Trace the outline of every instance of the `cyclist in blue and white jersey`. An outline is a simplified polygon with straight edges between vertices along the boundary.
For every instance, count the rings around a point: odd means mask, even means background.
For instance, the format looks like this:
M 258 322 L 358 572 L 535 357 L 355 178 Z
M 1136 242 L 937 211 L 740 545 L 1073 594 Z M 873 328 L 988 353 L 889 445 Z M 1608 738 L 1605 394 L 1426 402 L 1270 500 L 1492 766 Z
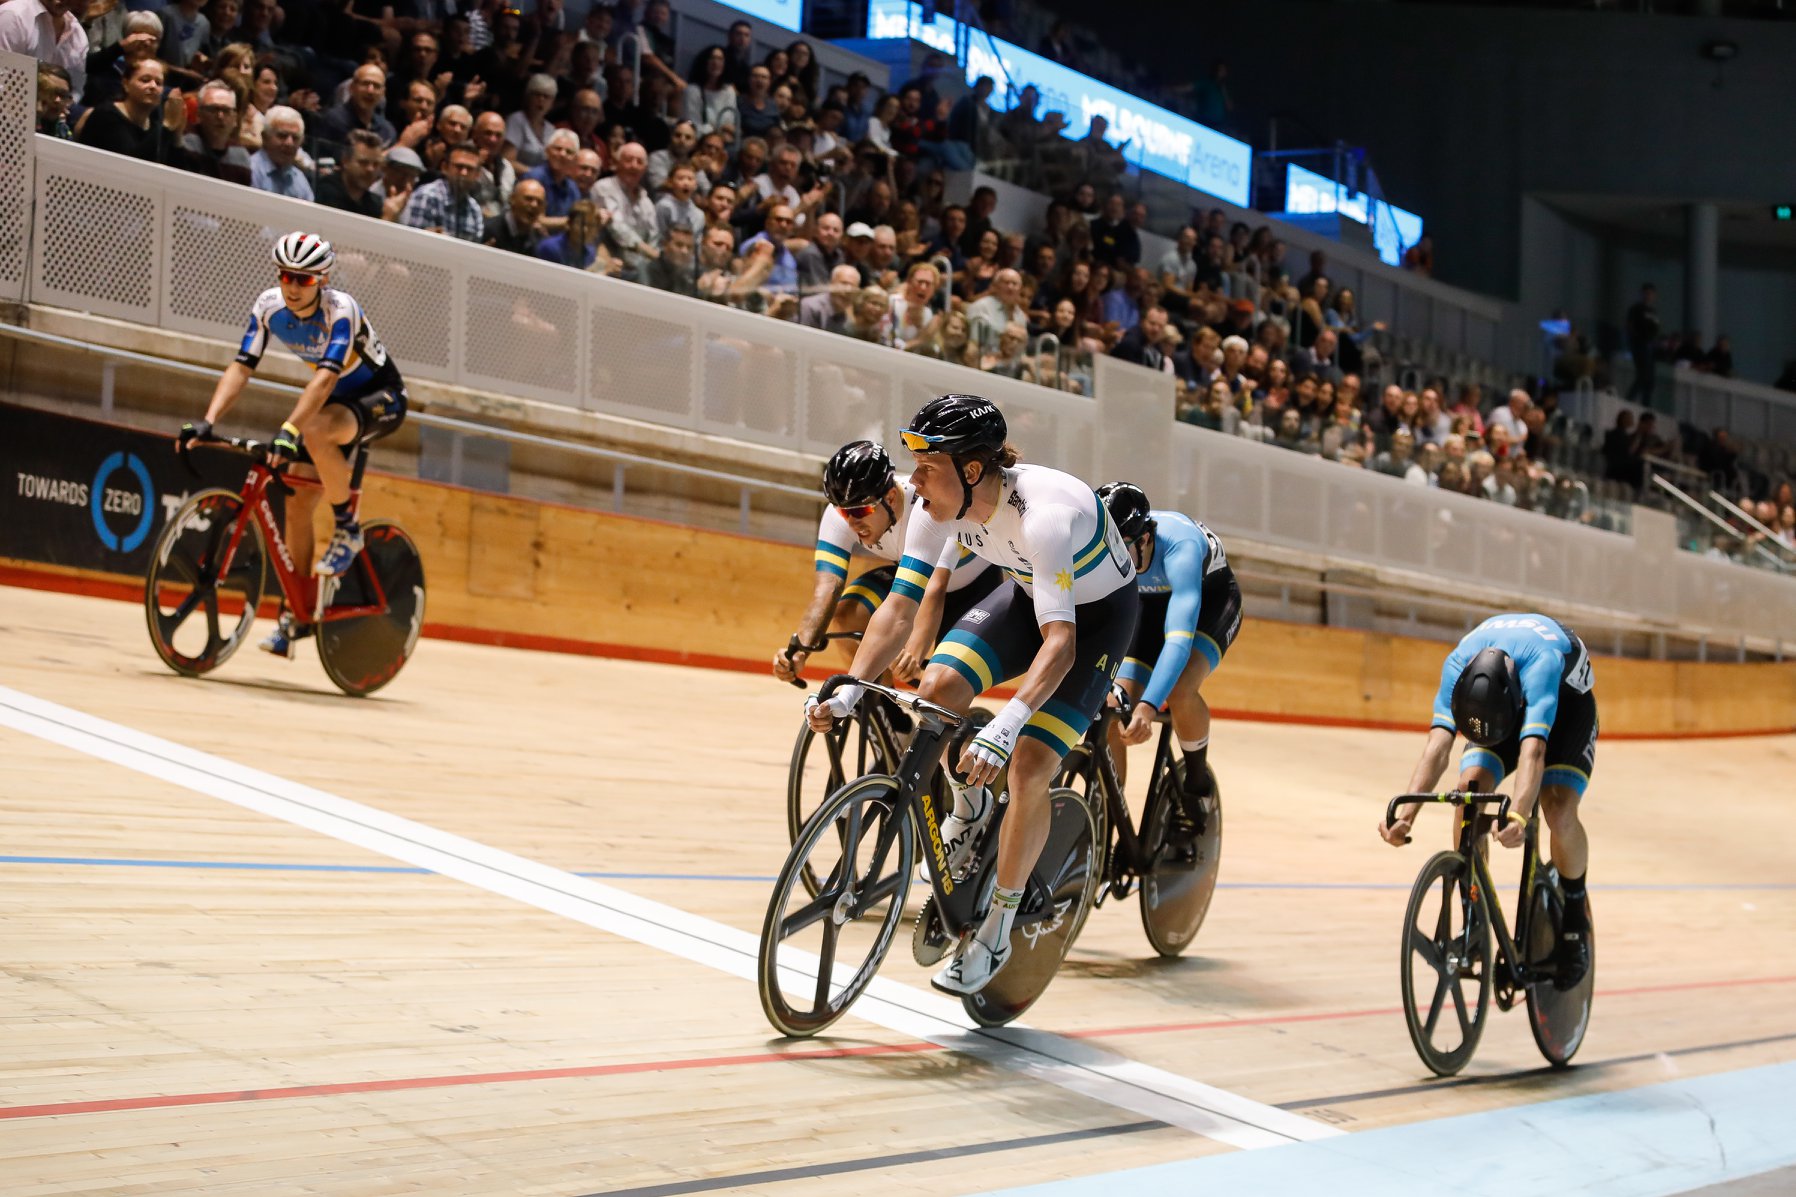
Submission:
M 1000 567 L 1007 577 L 962 616 L 940 642 L 918 687 L 924 698 L 964 713 L 981 691 L 1016 678 L 1016 696 L 967 743 L 954 765 L 965 773 L 956 788 L 954 812 L 940 826 L 950 869 L 960 869 L 996 803 L 988 787 L 1007 765 L 1011 811 L 1000 827 L 995 888 L 986 916 L 932 981 L 944 991 L 965 994 L 980 991 L 1010 958 L 1009 936 L 1024 887 L 1048 834 L 1051 818 L 1048 790 L 1066 752 L 1079 742 L 1104 699 L 1133 635 L 1138 607 L 1133 563 L 1105 507 L 1088 484 L 1059 470 L 1018 464 L 1003 417 L 989 399 L 949 394 L 925 404 L 901 435 L 917 461 L 911 479 L 924 509 L 911 523 L 891 594 L 870 621 L 849 673 L 864 680 L 876 677 L 893 662 L 909 636 L 927 571 L 956 564 L 963 548 Z M 847 685 L 821 705 L 814 696 L 807 705 L 811 727 L 821 732 L 852 711 L 863 691 Z
M 1489 792 L 1513 772 L 1511 819 L 1494 833 L 1499 842 L 1512 849 L 1524 842 L 1524 826 L 1538 803 L 1550 831 L 1550 857 L 1560 875 L 1567 906 L 1557 961 L 1557 986 L 1571 989 L 1589 968 L 1587 888 L 1588 838 L 1577 812 L 1594 767 L 1598 725 L 1590 651 L 1573 631 L 1543 614 L 1515 613 L 1491 616 L 1465 636 L 1445 660 L 1426 744 L 1407 792 L 1430 793 L 1448 764 L 1456 732 L 1469 741 L 1460 761 L 1459 788 Z M 1379 834 L 1393 846 L 1406 843 L 1419 805 L 1399 807 L 1395 823 L 1379 823 Z
M 356 446 L 391 434 L 404 421 L 408 400 L 401 375 L 354 297 L 327 285 L 336 258 L 329 242 L 311 233 L 293 232 L 281 237 L 272 250 L 280 281 L 256 298 L 238 354 L 219 379 L 204 419 L 185 424 L 177 439 L 177 452 L 196 440 L 211 439 L 214 427 L 236 403 L 273 338 L 312 366 L 315 372 L 269 446 L 269 465 L 290 461 L 313 466 L 336 516 L 334 533 L 314 572 L 330 577 L 345 573 L 363 548 L 363 535 L 351 501 L 351 457 Z M 295 562 L 310 565 L 314 550 L 313 521 L 318 491 L 304 486 L 286 500 L 286 534 Z M 310 633 L 310 625 L 297 630 L 290 613 L 283 611 L 277 629 L 259 647 L 291 659 L 295 641 Z
M 1142 613 L 1118 683 L 1133 703 L 1117 735 L 1123 745 L 1145 743 L 1158 710 L 1168 708 L 1184 759 L 1182 800 L 1171 824 L 1169 840 L 1179 850 L 1188 850 L 1203 829 L 1204 801 L 1210 796 L 1207 757 L 1211 717 L 1200 687 L 1218 666 L 1238 633 L 1242 616 L 1241 592 L 1220 540 L 1208 527 L 1177 511 L 1151 510 L 1146 493 L 1129 482 L 1115 482 L 1097 489 L 1130 550 L 1137 571 Z M 1113 754 L 1119 777 L 1124 776 L 1125 754 Z
M 824 648 L 827 631 L 861 631 L 892 588 L 910 520 L 919 500 L 910 485 L 899 480 L 887 451 L 875 441 L 859 440 L 843 445 L 825 464 L 821 486 L 828 505 L 820 521 L 815 550 L 813 595 L 786 647 L 773 657 L 773 674 L 783 681 L 791 681 L 801 671 L 809 655 Z M 912 681 L 920 674 L 941 627 L 951 627 L 971 604 L 1000 580 L 997 569 L 968 552 L 932 586 L 925 575 L 925 594 L 909 641 L 892 668 L 899 680 Z M 849 582 L 850 559 L 858 551 L 888 564 L 864 572 Z

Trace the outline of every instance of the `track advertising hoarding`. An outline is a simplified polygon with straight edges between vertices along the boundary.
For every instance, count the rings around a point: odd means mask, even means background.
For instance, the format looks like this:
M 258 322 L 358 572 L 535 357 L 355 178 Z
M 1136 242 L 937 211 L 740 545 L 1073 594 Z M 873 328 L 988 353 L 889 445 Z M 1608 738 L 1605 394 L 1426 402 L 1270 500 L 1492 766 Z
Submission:
M 1002 95 L 1006 76 L 1018 91 L 1032 84 L 1042 96 L 1037 114 L 1060 110 L 1070 123 L 1063 135 L 1076 140 L 1087 135 L 1093 115 L 1103 115 L 1109 123 L 1108 141 L 1121 146 L 1129 163 L 1247 208 L 1253 151 L 1249 145 L 1007 42 L 973 30 L 965 71 L 969 85 L 982 75 L 994 78 Z M 953 59 L 958 24 L 942 14 L 925 24 L 919 6 L 906 0 L 870 0 L 867 37 L 878 39 L 915 39 Z

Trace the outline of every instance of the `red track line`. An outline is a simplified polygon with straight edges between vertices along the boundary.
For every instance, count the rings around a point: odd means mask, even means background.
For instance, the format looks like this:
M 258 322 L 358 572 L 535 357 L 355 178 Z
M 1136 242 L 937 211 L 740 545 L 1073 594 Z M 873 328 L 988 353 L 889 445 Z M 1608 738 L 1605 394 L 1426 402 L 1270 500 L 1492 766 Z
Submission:
M 406 1078 L 265 1089 L 165 1095 L 0 1108 L 0 1121 L 88 1113 L 111 1112 L 473 1085 L 651 1073 L 857 1057 L 948 1051 L 934 1043 L 911 1043 L 692 1058 L 495 1073 Z M 1159 1024 L 1064 1032 L 1066 1038 L 1090 1039 L 1341 1020 L 1401 1014 L 1401 1007 Z M 1597 996 L 1610 997 L 1796 983 L 1796 975 L 1673 984 L 1597 991 Z

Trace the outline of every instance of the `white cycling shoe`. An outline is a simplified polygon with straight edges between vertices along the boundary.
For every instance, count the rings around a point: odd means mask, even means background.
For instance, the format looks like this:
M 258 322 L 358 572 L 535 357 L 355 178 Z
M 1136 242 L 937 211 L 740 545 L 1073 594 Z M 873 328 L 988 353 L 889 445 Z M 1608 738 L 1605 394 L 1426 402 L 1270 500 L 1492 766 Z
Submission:
M 940 991 L 969 996 L 982 990 L 1006 964 L 1012 953 L 1008 938 L 1000 950 L 994 951 L 975 935 L 967 940 L 962 947 L 932 979 L 931 985 Z
M 941 821 L 940 831 L 948 858 L 950 873 L 958 877 L 969 862 L 972 848 L 995 808 L 996 803 L 989 786 L 967 787 L 964 793 L 968 795 L 977 794 L 983 797 L 978 808 L 971 818 L 964 819 L 952 813 Z

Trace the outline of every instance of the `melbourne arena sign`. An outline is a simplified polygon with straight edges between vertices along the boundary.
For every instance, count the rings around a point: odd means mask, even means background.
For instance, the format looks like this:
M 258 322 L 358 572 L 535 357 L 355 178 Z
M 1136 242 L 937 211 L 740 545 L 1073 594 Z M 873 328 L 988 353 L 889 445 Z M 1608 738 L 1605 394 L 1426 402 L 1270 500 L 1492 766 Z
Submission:
M 1042 98 L 1036 115 L 1060 110 L 1070 123 L 1063 135 L 1076 140 L 1087 136 L 1092 116 L 1104 116 L 1109 124 L 1108 140 L 1123 148 L 1129 163 L 1244 207 L 1248 206 L 1252 153 L 1251 146 L 1005 41 L 972 30 L 964 70 L 969 84 L 982 76 L 992 77 L 1002 93 L 1006 77 L 1017 90 L 1034 85 Z M 920 7 L 909 0 L 870 0 L 867 37 L 875 39 L 915 39 L 954 59 L 959 25 L 942 14 L 925 24 Z

